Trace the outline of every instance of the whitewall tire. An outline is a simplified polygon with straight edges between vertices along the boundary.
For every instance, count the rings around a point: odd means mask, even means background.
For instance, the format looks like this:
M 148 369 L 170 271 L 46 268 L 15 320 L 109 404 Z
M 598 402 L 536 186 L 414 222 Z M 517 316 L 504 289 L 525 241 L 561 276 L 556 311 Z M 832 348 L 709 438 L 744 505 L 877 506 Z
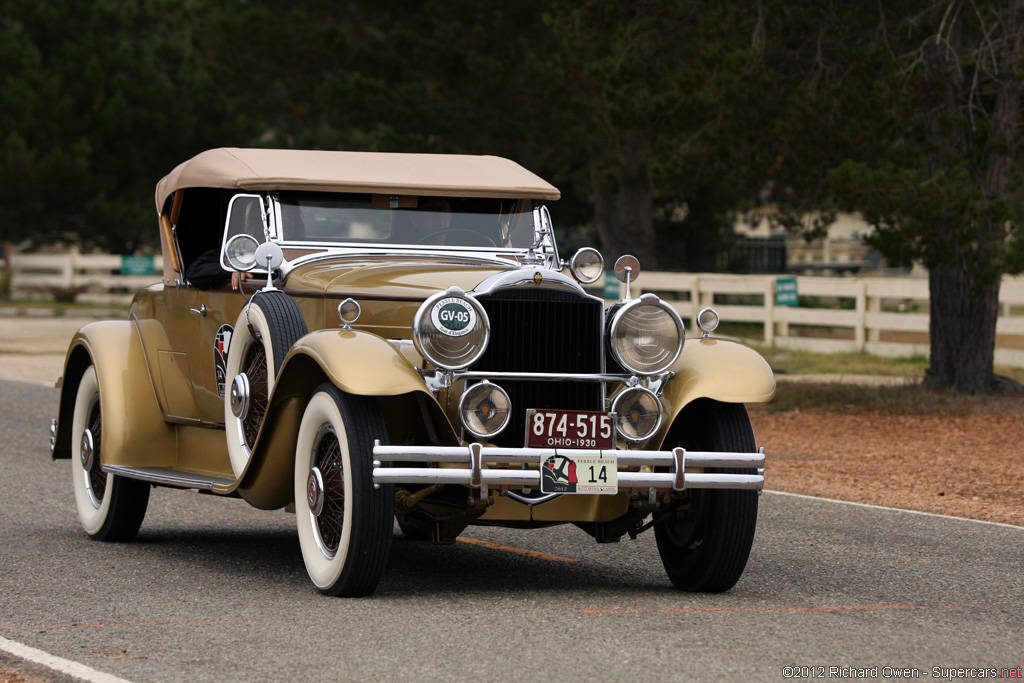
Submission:
M 329 383 L 319 387 L 305 409 L 297 438 L 294 489 L 298 533 L 303 558 L 309 577 L 320 592 L 330 595 L 352 597 L 368 595 L 375 590 L 384 572 L 390 550 L 394 518 L 393 508 L 394 486 L 390 485 L 372 486 L 373 440 L 386 441 L 386 431 L 378 407 L 372 399 L 345 394 Z
M 226 365 L 226 380 L 224 412 L 228 450 L 233 473 L 238 477 L 243 473 L 249 461 L 282 363 L 292 345 L 307 332 L 306 324 L 296 303 L 283 292 L 257 292 L 239 315 L 231 338 Z
M 105 473 L 102 469 L 103 420 L 97 376 L 94 367 L 90 365 L 81 378 L 75 400 L 72 429 L 72 463 L 73 487 L 78 515 L 84 529 L 91 538 L 102 541 L 128 541 L 134 539 L 144 518 L 148 504 L 150 486 L 146 483 Z

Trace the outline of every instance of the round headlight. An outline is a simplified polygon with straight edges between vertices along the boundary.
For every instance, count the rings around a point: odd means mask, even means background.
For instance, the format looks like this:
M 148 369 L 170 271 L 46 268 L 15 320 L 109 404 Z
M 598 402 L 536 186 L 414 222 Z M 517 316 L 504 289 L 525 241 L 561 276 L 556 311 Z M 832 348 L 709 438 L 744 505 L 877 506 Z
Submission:
M 489 338 L 489 320 L 483 307 L 474 299 L 458 288 L 452 288 L 427 299 L 415 314 L 413 325 L 413 341 L 421 355 L 436 366 L 448 370 L 462 369 L 477 361 L 486 349 Z
M 662 419 L 662 407 L 660 402 L 653 392 L 641 387 L 633 387 L 621 391 L 612 402 L 612 410 L 616 415 L 616 429 L 627 441 L 636 442 L 646 440 L 655 433 L 660 426 Z
M 466 431 L 480 438 L 489 438 L 499 433 L 507 426 L 510 416 L 510 401 L 506 392 L 498 386 L 486 381 L 482 381 L 467 389 L 460 402 L 460 414 L 462 423 Z
M 249 271 L 256 267 L 257 263 L 256 258 L 256 251 L 260 245 L 258 241 L 253 237 L 247 234 L 240 234 L 231 238 L 227 243 L 225 247 L 225 255 L 229 264 L 236 270 L 241 271 Z
M 591 284 L 601 277 L 604 267 L 604 261 L 602 255 L 596 249 L 589 247 L 585 247 L 578 250 L 573 256 L 570 261 L 570 270 L 575 278 L 582 284 Z
M 639 298 L 628 302 L 614 311 L 609 328 L 609 345 L 613 356 L 625 369 L 640 375 L 653 375 L 667 370 L 676 360 L 682 348 L 685 334 L 682 321 L 676 311 L 653 294 L 644 294 Z

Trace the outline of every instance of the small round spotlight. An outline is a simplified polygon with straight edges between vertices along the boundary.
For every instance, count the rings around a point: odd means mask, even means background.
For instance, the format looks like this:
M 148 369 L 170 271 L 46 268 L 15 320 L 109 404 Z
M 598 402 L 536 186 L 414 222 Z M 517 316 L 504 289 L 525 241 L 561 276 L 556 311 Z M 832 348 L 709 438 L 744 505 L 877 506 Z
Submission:
M 662 405 L 654 393 L 647 389 L 640 387 L 634 387 L 623 390 L 617 395 L 612 404 L 612 412 L 616 413 L 616 427 L 619 434 L 628 441 L 633 442 L 643 441 L 651 437 L 661 425 L 663 412 Z
M 591 284 L 600 278 L 604 269 L 604 261 L 602 255 L 596 249 L 589 247 L 585 247 L 578 250 L 573 256 L 570 261 L 570 270 L 573 276 L 582 284 Z
M 707 306 L 699 312 L 697 318 L 697 325 L 704 333 L 705 338 L 718 327 L 720 320 L 719 316 L 715 310 Z
M 460 402 L 459 410 L 462 424 L 466 431 L 479 438 L 490 438 L 498 434 L 507 426 L 510 416 L 510 401 L 506 392 L 498 386 L 486 381 L 482 381 L 467 389 Z
M 357 321 L 361 313 L 361 307 L 353 298 L 347 298 L 338 305 L 338 315 L 343 324 L 342 329 L 351 329 L 351 325 Z
M 260 245 L 256 239 L 247 234 L 240 234 L 231 238 L 227 243 L 225 247 L 225 255 L 228 262 L 232 268 L 238 271 L 250 271 L 257 267 L 256 252 Z

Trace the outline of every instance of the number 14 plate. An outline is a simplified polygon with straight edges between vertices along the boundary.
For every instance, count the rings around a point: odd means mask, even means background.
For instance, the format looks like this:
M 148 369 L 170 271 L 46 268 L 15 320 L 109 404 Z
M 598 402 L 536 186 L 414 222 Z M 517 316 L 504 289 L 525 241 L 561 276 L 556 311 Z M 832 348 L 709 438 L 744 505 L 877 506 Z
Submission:
M 527 424 L 527 447 L 552 449 L 541 457 L 541 492 L 565 494 L 617 494 L 617 460 L 614 450 L 614 414 L 589 411 L 529 410 Z M 590 450 L 590 453 L 581 453 L 580 450 Z

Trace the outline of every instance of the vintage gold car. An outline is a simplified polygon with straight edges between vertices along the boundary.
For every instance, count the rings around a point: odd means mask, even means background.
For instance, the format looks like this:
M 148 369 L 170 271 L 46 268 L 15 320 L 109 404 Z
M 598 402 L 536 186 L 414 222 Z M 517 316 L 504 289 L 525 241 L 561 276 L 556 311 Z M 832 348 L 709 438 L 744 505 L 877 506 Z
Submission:
M 51 424 L 52 457 L 72 459 L 73 491 L 86 534 L 101 541 L 131 541 L 141 527 L 152 485 L 240 497 L 255 508 L 294 510 L 304 563 L 315 588 L 328 595 L 358 596 L 373 593 L 386 570 L 395 521 L 406 535 L 449 544 L 470 524 L 530 529 L 570 522 L 603 543 L 652 530 L 672 584 L 689 591 L 727 591 L 745 568 L 754 535 L 765 454 L 757 448 L 744 403 L 770 401 L 775 391 L 774 375 L 759 354 L 737 343 L 711 337 L 719 316 L 709 308 L 697 316 L 702 333 L 684 341 L 684 325 L 675 309 L 652 294 L 630 295 L 640 265 L 628 255 L 615 264 L 627 294 L 610 306 L 584 289 L 604 273 L 601 255 L 588 247 L 561 261 L 546 203 L 559 199 L 559 190 L 513 162 L 498 157 L 216 148 L 182 163 L 157 184 L 156 202 L 164 259 L 163 280 L 136 294 L 127 320 L 95 322 L 82 327 L 69 346 L 62 378 L 58 418 Z

